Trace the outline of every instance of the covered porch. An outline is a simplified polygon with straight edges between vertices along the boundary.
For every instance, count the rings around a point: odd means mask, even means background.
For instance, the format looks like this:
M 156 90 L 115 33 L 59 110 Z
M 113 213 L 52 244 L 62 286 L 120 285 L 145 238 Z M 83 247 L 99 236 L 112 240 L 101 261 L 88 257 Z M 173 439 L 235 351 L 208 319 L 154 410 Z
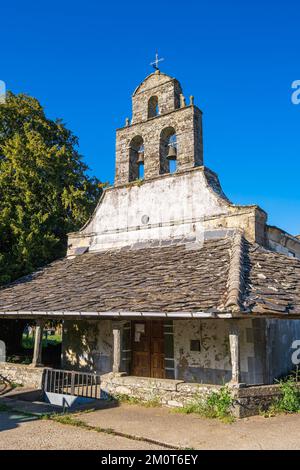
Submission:
M 35 323 L 35 339 L 31 368 L 43 367 L 42 348 L 43 330 L 47 321 L 55 318 L 62 323 L 62 350 L 60 368 L 103 375 L 112 374 L 116 377 L 137 377 L 154 381 L 177 381 L 193 384 L 222 385 L 229 384 L 239 388 L 248 385 L 272 384 L 274 379 L 289 373 L 294 367 L 291 361 L 292 352 L 291 346 L 298 333 L 299 321 L 268 318 L 236 318 L 225 314 L 177 313 L 156 314 L 119 312 L 118 316 L 112 312 L 95 314 L 74 312 L 44 313 L 44 318 L 40 314 L 25 312 L 22 316 Z M 21 313 L 9 316 L 20 317 Z M 277 354 L 271 353 L 274 346 Z
M 221 385 L 229 382 L 236 385 L 244 383 L 248 372 L 246 363 L 248 358 L 245 354 L 250 354 L 251 347 L 246 351 L 244 341 L 246 331 L 251 325 L 251 320 L 211 318 L 194 315 L 175 316 L 149 315 L 142 314 L 133 316 L 112 317 L 103 316 L 95 321 L 90 315 L 85 318 L 73 315 L 59 319 L 63 325 L 63 342 L 60 368 L 103 374 L 113 374 L 120 376 L 129 376 L 162 380 Z M 31 368 L 44 368 L 42 353 L 43 331 L 48 320 L 54 316 L 43 318 L 31 315 L 27 317 L 28 322 L 35 323 L 34 347 Z
M 101 374 L 115 373 L 120 375 L 162 380 L 179 380 L 185 382 L 215 384 L 221 385 L 229 382 L 237 385 L 246 380 L 249 384 L 248 356 L 253 352 L 253 344 L 244 344 L 245 333 L 247 326 L 251 328 L 251 322 L 241 321 L 230 319 L 168 318 L 140 316 L 136 316 L 131 319 L 115 319 L 89 320 L 82 322 L 64 321 L 64 329 L 62 363 L 63 367 L 74 368 L 81 370 L 93 370 Z M 262 376 L 257 378 L 256 383 L 262 383 Z

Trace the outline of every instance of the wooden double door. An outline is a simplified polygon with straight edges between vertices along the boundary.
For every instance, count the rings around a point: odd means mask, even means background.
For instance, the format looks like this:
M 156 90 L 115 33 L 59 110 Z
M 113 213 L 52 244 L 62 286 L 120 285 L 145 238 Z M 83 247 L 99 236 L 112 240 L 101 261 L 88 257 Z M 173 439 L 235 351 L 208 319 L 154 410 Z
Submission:
M 146 377 L 161 378 L 165 378 L 164 357 L 164 320 L 151 320 L 147 321 L 132 321 L 132 332 L 131 336 L 132 342 L 132 350 L 131 375 Z

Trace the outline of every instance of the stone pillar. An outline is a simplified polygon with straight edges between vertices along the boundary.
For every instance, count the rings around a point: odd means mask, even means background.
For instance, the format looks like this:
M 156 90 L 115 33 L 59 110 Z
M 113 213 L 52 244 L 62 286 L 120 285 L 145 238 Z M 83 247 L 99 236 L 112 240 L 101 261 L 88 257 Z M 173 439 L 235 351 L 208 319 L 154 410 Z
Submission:
M 31 365 L 34 367 L 42 366 L 42 348 L 43 330 L 45 322 L 44 320 L 36 320 L 35 336 L 34 345 L 33 359 Z
M 232 376 L 230 384 L 237 385 L 241 384 L 240 356 L 240 336 L 239 325 L 237 320 L 229 320 L 229 338 L 231 358 L 232 370 Z
M 121 371 L 121 339 L 123 323 L 119 322 L 113 322 L 113 372 L 116 373 L 120 373 Z

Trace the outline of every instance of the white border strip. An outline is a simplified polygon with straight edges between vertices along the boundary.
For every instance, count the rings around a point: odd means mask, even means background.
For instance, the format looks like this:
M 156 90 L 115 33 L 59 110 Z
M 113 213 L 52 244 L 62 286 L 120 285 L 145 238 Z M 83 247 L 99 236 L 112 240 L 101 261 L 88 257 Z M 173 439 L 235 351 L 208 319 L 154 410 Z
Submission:
M 19 311 L 0 311 L 0 317 L 2 316 L 10 317 L 8 316 L 37 317 L 43 316 L 52 317 L 75 317 L 79 318 L 84 317 L 115 317 L 140 317 L 145 318 L 149 317 L 172 318 L 193 318 L 197 319 L 206 318 L 232 318 L 232 314 L 230 313 L 195 312 L 145 312 L 119 311 L 94 312 L 82 311 L 25 311 L 21 310 Z

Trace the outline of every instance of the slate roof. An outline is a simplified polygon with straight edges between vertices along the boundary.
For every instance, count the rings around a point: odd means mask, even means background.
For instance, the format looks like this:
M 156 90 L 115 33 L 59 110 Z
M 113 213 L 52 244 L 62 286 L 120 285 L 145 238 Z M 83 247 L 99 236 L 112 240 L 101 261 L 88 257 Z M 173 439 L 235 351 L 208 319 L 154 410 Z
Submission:
M 238 232 L 233 236 L 206 240 L 202 248 L 192 249 L 186 245 L 81 254 L 73 259 L 64 259 L 56 261 L 33 274 L 0 289 L 0 313 L 27 312 L 99 312 L 220 312 L 238 314 L 273 315 L 289 315 L 300 318 L 300 261 L 265 249 L 257 245 L 250 244 L 243 239 L 242 234 Z
M 244 302 L 243 306 L 246 311 L 250 311 L 257 314 L 289 314 L 300 317 L 300 260 L 281 254 L 266 250 L 258 245 L 246 244 L 244 257 L 245 269 L 245 285 Z
M 55 262 L 33 275 L 0 290 L 0 310 L 18 310 L 53 311 L 61 310 L 84 311 L 112 311 L 116 310 L 133 311 L 193 311 L 214 309 L 225 295 L 231 241 L 224 239 L 207 242 L 202 250 L 188 250 L 183 246 L 147 249 L 112 251 L 104 253 L 87 253 L 70 260 L 66 259 Z

